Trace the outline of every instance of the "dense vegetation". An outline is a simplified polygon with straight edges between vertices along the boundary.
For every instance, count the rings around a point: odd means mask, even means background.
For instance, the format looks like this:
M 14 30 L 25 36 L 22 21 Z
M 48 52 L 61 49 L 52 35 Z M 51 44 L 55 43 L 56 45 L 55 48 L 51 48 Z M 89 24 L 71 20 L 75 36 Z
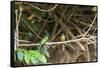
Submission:
M 96 61 L 97 59 L 96 49 L 97 47 L 96 42 L 97 44 L 96 38 L 97 40 L 97 12 L 96 7 L 92 6 L 83 6 L 73 5 L 55 4 L 36 3 L 20 2 L 15 2 L 15 19 L 16 23 L 15 34 L 16 41 L 15 39 L 16 46 L 15 44 L 15 60 L 16 66 L 31 65 L 45 64 L 62 63 L 66 63 L 81 62 L 85 62 Z

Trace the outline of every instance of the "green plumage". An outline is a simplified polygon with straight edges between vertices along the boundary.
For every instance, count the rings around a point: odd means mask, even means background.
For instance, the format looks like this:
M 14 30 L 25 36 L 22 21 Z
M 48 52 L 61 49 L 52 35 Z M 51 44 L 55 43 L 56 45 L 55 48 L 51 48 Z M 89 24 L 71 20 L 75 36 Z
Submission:
M 46 35 L 41 39 L 40 44 L 39 50 L 41 51 L 41 48 L 44 47 L 45 44 L 48 40 L 48 36 Z
M 60 38 L 62 42 L 65 41 L 65 35 L 63 34 L 62 33 Z
M 48 36 L 46 35 L 41 39 L 39 49 L 40 53 L 47 56 L 48 58 L 49 56 L 47 49 L 47 46 L 46 48 L 45 44 L 48 40 Z

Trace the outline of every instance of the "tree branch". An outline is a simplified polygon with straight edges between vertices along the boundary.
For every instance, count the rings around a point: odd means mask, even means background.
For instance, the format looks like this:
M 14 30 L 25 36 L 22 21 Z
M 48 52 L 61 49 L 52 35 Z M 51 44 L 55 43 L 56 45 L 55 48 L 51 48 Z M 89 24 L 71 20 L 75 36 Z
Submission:
M 44 45 L 49 45 L 60 44 L 64 44 L 72 42 L 83 41 L 84 42 L 90 39 L 98 38 L 95 36 L 87 38 L 81 38 L 73 40 L 70 40 L 62 42 L 48 42 Z M 35 44 L 20 44 L 17 46 L 26 46 L 24 47 L 33 46 L 37 46 L 41 44 L 37 43 Z

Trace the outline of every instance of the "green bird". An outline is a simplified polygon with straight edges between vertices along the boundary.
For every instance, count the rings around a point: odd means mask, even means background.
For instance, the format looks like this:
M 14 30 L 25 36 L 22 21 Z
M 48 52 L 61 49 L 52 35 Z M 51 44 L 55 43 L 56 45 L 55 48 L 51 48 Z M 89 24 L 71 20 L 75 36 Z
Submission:
M 41 39 L 40 44 L 40 51 L 41 49 L 45 44 L 48 40 L 48 36 L 46 35 Z
M 46 35 L 41 39 L 39 49 L 40 53 L 41 53 L 47 56 L 48 58 L 49 54 L 48 56 L 47 46 L 45 46 L 45 43 L 48 41 L 49 35 L 46 31 Z
M 64 42 L 66 38 L 65 36 L 66 35 L 62 33 L 60 37 L 61 42 Z M 63 52 L 65 49 L 65 45 L 63 43 L 62 48 Z

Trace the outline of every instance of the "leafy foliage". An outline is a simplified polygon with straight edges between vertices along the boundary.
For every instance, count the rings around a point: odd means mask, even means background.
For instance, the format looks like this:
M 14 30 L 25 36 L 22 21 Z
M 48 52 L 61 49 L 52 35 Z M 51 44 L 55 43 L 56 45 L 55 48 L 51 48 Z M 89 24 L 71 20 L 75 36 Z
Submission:
M 47 62 L 47 60 L 45 56 L 42 54 L 38 52 L 40 51 L 31 50 L 27 50 L 19 48 L 17 48 L 16 52 L 14 53 L 18 55 L 16 55 L 17 59 L 15 60 L 19 60 L 21 62 L 25 63 L 29 65 L 30 64 L 42 64 Z
M 47 61 L 46 62 L 46 57 L 45 56 L 41 54 L 37 51 L 30 50 L 29 52 L 31 56 L 31 59 L 34 59 L 30 61 L 33 63 L 46 63 Z M 34 60 L 34 61 L 33 62 L 33 60 Z

